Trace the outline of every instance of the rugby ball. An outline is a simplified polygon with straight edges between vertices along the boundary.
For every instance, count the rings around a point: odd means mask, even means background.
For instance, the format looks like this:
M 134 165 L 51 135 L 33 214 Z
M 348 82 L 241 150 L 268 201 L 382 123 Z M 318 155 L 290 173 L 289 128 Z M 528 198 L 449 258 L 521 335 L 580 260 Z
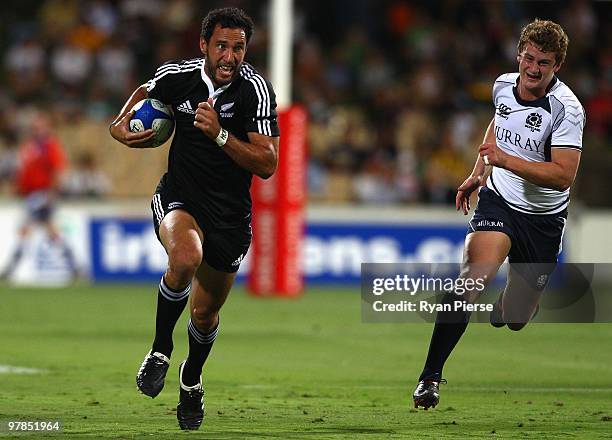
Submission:
M 132 109 L 135 112 L 129 123 L 129 128 L 131 132 L 141 132 L 152 128 L 156 133 L 147 147 L 158 147 L 167 141 L 171 136 L 175 125 L 172 111 L 170 107 L 155 99 L 147 99 L 137 102 Z

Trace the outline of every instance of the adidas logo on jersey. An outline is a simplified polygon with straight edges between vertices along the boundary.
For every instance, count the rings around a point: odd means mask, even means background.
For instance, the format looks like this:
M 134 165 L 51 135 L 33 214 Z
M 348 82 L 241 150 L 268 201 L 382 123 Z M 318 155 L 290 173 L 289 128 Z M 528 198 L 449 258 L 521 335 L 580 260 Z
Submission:
M 243 259 L 245 254 L 241 254 L 232 264 L 233 267 L 238 266 L 239 266 Z
M 189 100 L 187 100 L 181 104 L 178 107 L 177 105 L 177 110 L 186 113 L 191 114 L 195 114 L 195 112 L 192 107 Z

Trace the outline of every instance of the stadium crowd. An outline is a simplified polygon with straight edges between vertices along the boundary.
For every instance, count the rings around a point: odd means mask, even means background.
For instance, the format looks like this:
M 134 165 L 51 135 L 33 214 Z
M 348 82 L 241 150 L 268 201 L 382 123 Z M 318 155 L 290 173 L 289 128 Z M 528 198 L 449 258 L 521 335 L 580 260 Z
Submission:
M 310 113 L 308 186 L 311 200 L 384 204 L 407 203 L 450 203 L 457 187 L 472 167 L 484 129 L 492 117 L 491 84 L 499 74 L 516 70 L 515 36 L 523 25 L 535 17 L 557 19 L 571 36 L 568 57 L 559 75 L 578 95 L 587 111 L 587 123 L 581 176 L 576 189 L 581 200 L 594 205 L 612 205 L 612 195 L 600 192 L 598 184 L 612 164 L 610 136 L 612 63 L 611 38 L 603 18 L 609 4 L 579 0 L 564 2 L 440 1 L 296 0 L 293 100 L 306 106 Z M 130 154 L 102 140 L 110 119 L 136 85 L 147 80 L 158 65 L 167 60 L 197 57 L 200 53 L 194 44 L 200 31 L 200 20 L 207 10 L 229 2 L 184 0 L 25 0 L 3 2 L 0 22 L 0 155 L 0 169 L 7 168 L 29 106 L 43 108 L 54 118 L 64 144 L 73 163 L 98 162 L 113 182 L 104 187 L 115 195 L 148 195 L 154 183 L 142 188 L 116 174 L 123 154 L 128 164 Z M 266 65 L 268 38 L 268 12 L 258 1 L 230 1 L 248 11 L 259 25 L 246 58 L 262 68 Z M 165 153 L 153 156 L 163 168 Z M 107 160 L 108 148 L 113 148 L 113 160 Z M 77 125 L 84 133 L 72 135 Z

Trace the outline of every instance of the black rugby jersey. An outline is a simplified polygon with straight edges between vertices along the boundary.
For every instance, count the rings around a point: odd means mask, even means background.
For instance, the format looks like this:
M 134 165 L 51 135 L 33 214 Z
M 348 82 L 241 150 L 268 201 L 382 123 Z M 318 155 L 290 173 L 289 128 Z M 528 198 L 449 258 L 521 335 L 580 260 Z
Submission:
M 251 206 L 250 189 L 252 173 L 240 167 L 211 139 L 193 125 L 195 112 L 199 103 L 212 96 L 220 125 L 240 140 L 248 142 L 248 131 L 274 137 L 279 136 L 277 120 L 275 95 L 271 85 L 250 64 L 243 62 L 238 76 L 228 85 L 215 89 L 211 80 L 204 71 L 204 58 L 165 63 L 157 69 L 154 77 L 147 84 L 148 96 L 172 107 L 176 123 L 174 138 L 170 147 L 166 182 L 191 205 L 198 209 L 207 228 L 231 228 L 250 223 Z

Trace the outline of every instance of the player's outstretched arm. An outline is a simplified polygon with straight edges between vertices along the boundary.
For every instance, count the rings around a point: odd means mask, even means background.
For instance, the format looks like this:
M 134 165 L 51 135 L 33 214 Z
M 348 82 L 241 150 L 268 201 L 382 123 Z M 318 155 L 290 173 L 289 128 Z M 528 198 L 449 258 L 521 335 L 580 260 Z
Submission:
M 118 115 L 110 125 L 109 130 L 112 137 L 126 146 L 133 148 L 139 148 L 147 145 L 155 134 L 154 130 L 149 129 L 142 132 L 132 133 L 129 129 L 129 122 L 134 112 L 130 110 L 136 103 L 148 97 L 147 89 L 145 85 L 140 85 L 132 94 L 126 102 Z
M 470 197 L 473 192 L 481 186 L 485 184 L 487 175 L 487 167 L 480 154 L 478 154 L 474 167 L 470 175 L 458 188 L 456 198 L 456 209 L 464 211 L 463 212 L 466 216 L 471 208 Z M 482 143 L 495 142 L 494 131 L 494 118 L 488 126 Z
M 202 130 L 205 135 L 219 144 L 224 150 L 239 166 L 264 179 L 271 177 L 277 168 L 278 162 L 279 137 L 272 137 L 253 132 L 248 132 L 249 142 L 242 141 L 223 129 L 219 123 L 217 114 L 213 107 L 211 98 L 207 102 L 203 102 L 198 105 L 193 125 Z

